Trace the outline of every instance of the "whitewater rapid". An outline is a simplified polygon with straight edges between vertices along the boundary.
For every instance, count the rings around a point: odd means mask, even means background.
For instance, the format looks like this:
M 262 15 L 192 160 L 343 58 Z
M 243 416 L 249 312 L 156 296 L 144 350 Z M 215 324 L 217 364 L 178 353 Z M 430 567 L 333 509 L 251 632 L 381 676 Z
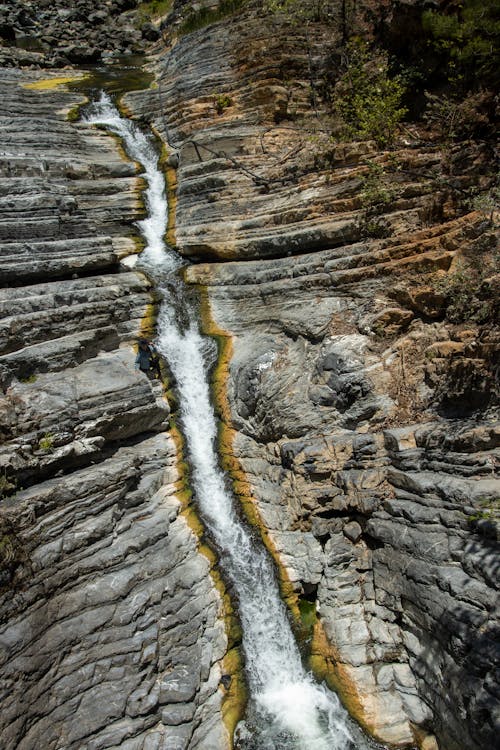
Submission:
M 213 343 L 200 334 L 198 324 L 176 273 L 185 262 L 164 242 L 168 212 L 163 175 L 159 169 L 157 152 L 152 138 L 138 129 L 133 122 L 121 117 L 109 98 L 103 94 L 100 100 L 92 105 L 85 118 L 87 122 L 102 125 L 122 138 L 128 156 L 142 165 L 147 185 L 143 194 L 148 216 L 137 224 L 145 240 L 145 248 L 139 257 L 137 266 L 146 271 L 163 294 L 158 320 L 157 347 L 168 363 L 175 378 L 190 466 L 194 495 L 200 514 L 220 553 L 220 563 L 237 594 L 237 604 L 242 627 L 246 675 L 250 697 L 247 717 L 242 733 L 241 747 L 256 750 L 361 750 L 371 746 L 352 726 L 337 697 L 305 671 L 279 591 L 272 563 L 267 552 L 238 517 L 235 508 L 235 500 L 219 467 L 216 451 L 217 423 L 211 403 L 207 373 L 213 354 Z

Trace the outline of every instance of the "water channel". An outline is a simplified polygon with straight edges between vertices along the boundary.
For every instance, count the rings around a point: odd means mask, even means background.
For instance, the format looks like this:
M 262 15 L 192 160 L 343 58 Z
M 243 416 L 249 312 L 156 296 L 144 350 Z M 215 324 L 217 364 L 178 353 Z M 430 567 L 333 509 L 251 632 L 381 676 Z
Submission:
M 153 138 L 139 130 L 133 122 L 121 117 L 109 97 L 105 94 L 86 109 L 86 122 L 101 125 L 121 138 L 128 156 L 142 165 L 146 186 L 144 196 L 147 214 L 137 225 L 146 242 L 135 266 L 153 280 L 162 298 L 158 320 L 156 345 L 168 363 L 176 382 L 183 431 L 187 446 L 193 492 L 199 513 L 219 553 L 221 568 L 236 593 L 238 610 L 242 628 L 246 675 L 250 696 L 245 721 L 240 724 L 237 747 L 246 750 L 365 750 L 375 747 L 352 722 L 336 695 L 318 683 L 303 666 L 286 608 L 281 599 L 273 565 L 265 549 L 241 520 L 237 511 L 236 501 L 220 468 L 216 451 L 217 421 L 211 404 L 208 375 L 214 356 L 214 343 L 200 334 L 196 314 L 185 292 L 178 271 L 186 263 L 164 241 L 167 216 L 164 177 L 158 165 L 158 156 Z

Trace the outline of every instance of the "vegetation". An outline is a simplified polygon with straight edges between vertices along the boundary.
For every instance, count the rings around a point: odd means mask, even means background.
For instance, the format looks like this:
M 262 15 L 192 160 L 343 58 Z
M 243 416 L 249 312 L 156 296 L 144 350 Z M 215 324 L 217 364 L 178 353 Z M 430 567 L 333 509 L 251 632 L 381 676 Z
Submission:
M 149 22 L 153 19 L 158 19 L 170 12 L 173 4 L 173 0 L 148 0 L 150 1 L 140 3 L 137 8 L 136 25 L 140 27 L 144 23 Z
M 470 207 L 475 210 L 482 212 L 487 217 L 490 222 L 493 222 L 494 212 L 500 210 L 500 184 L 498 181 L 497 184 L 493 185 L 489 190 L 477 193 L 470 201 Z
M 498 298 L 491 286 L 490 280 L 494 279 L 496 261 L 495 257 L 491 265 L 483 263 L 464 263 L 452 272 L 435 282 L 434 286 L 436 291 L 445 296 L 445 313 L 448 320 L 453 323 L 473 322 L 481 324 L 498 322 L 499 308 Z
M 214 101 L 214 105 L 218 114 L 220 115 L 223 114 L 224 110 L 232 106 L 233 102 L 231 98 L 228 94 L 222 93 L 218 93 L 213 95 Z
M 17 481 L 7 476 L 5 468 L 0 474 L 0 500 L 11 495 L 17 490 Z
M 435 127 L 441 138 L 446 142 L 472 137 L 484 127 L 488 127 L 489 121 L 488 106 L 490 97 L 482 91 L 459 99 L 445 94 L 434 94 L 426 91 L 427 106 L 424 117 L 427 122 Z
M 50 433 L 45 433 L 40 439 L 38 443 L 38 448 L 45 453 L 51 453 L 53 449 L 54 440 L 54 436 Z
M 396 196 L 396 192 L 386 180 L 386 171 L 381 165 L 373 161 L 367 162 L 368 172 L 363 179 L 361 191 L 361 200 L 364 207 L 371 208 L 377 208 L 382 207 L 392 202 Z
M 365 41 L 357 39 L 347 45 L 345 52 L 346 66 L 336 87 L 336 109 L 345 125 L 345 133 L 346 137 L 373 138 L 380 147 L 390 144 L 394 137 L 398 123 L 402 120 L 407 111 L 402 102 L 406 89 L 402 75 L 391 75 L 387 56 L 381 52 L 375 53 Z
M 453 84 L 458 93 L 486 86 L 496 88 L 500 69 L 500 7 L 497 0 L 463 0 L 463 2 L 446 12 L 428 10 L 423 13 L 422 18 L 423 29 L 429 36 L 433 47 L 444 63 L 446 76 L 449 82 Z
M 196 10 L 193 9 L 187 16 L 179 28 L 179 34 L 184 35 L 205 27 L 237 12 L 245 4 L 246 0 L 222 0 L 216 8 L 211 8 L 203 7 Z

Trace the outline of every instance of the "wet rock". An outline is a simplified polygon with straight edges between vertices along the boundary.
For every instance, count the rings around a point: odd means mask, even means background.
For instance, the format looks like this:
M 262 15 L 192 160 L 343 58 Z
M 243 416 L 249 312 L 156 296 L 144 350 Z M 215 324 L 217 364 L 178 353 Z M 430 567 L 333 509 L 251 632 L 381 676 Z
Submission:
M 413 744 L 412 723 L 433 731 L 442 745 L 480 749 L 493 743 L 491 709 L 479 686 L 490 685 L 489 667 L 470 677 L 489 647 L 476 643 L 477 628 L 488 630 L 494 619 L 485 603 L 485 589 L 494 597 L 490 541 L 478 535 L 463 510 L 492 494 L 485 477 L 494 473 L 493 418 L 483 412 L 487 404 L 475 398 L 468 413 L 437 408 L 447 391 L 457 404 L 469 404 L 469 394 L 494 392 L 492 381 L 477 374 L 455 378 L 456 352 L 434 358 L 432 348 L 450 340 L 464 346 L 461 355 L 472 369 L 470 343 L 479 333 L 476 325 L 462 339 L 443 317 L 444 300 L 432 284 L 432 274 L 445 272 L 470 246 L 472 236 L 485 231 L 477 213 L 452 219 L 421 221 L 431 205 L 425 181 L 400 175 L 403 198 L 382 207 L 380 219 L 390 236 L 362 238 L 359 196 L 364 159 L 398 159 L 411 172 L 442 168 L 433 147 L 398 142 L 390 156 L 368 141 L 337 145 L 325 169 L 292 128 L 276 128 L 276 119 L 297 112 L 303 129 L 314 115 L 301 87 L 290 84 L 287 98 L 268 81 L 269 58 L 289 70 L 291 58 L 308 81 L 302 43 L 291 31 L 287 38 L 287 62 L 282 61 L 283 47 L 262 30 L 262 20 L 248 7 L 240 15 L 213 26 L 204 39 L 182 38 L 171 53 L 168 76 L 161 72 L 163 97 L 170 103 L 169 138 L 181 147 L 178 171 L 177 240 L 181 253 L 206 259 L 186 269 L 187 281 L 206 287 L 212 324 L 230 338 L 232 350 L 226 377 L 216 383 L 229 397 L 223 411 L 231 439 L 225 447 L 230 466 L 238 459 L 237 484 L 243 479 L 298 594 L 315 585 L 320 621 L 335 652 L 321 655 L 340 664 L 348 701 L 354 693 L 361 703 L 360 714 L 381 740 L 403 746 Z M 216 79 L 225 81 L 234 103 L 219 121 L 210 100 Z M 138 114 L 154 110 L 150 93 L 126 97 Z M 470 700 L 475 695 L 484 713 L 480 722 Z M 323 42 L 319 29 L 314 43 L 318 52 Z M 431 198 L 435 209 L 444 199 L 436 194 Z M 342 530 L 356 529 L 353 542 Z M 156 127 L 165 135 L 164 124 L 157 116 Z M 252 80 L 248 79 L 250 49 Z M 477 611 L 470 604 L 476 595 Z
M 227 647 L 220 598 L 210 579 L 208 561 L 197 552 L 197 541 L 180 512 L 176 447 L 168 431 L 169 408 L 160 385 L 135 370 L 133 346 L 148 305 L 152 304 L 150 284 L 140 273 L 119 272 L 119 259 L 135 250 L 130 233 L 130 217 L 138 218 L 135 167 L 120 157 L 114 139 L 84 124 L 70 125 L 62 114 L 82 99 L 63 90 L 40 92 L 22 88 L 33 76 L 5 71 L 1 81 L 3 150 L 0 156 L 0 265 L 5 286 L 0 292 L 0 435 L 0 473 L 4 477 L 0 515 L 2 573 L 0 577 L 0 665 L 1 735 L 5 748 L 57 747 L 60 743 L 97 750 L 119 746 L 126 748 L 198 747 L 191 739 L 196 725 L 201 737 L 218 737 L 218 749 L 229 742 L 221 720 L 220 664 Z M 171 675 L 189 673 L 176 693 Z M 9 563 L 2 565 L 6 549 Z

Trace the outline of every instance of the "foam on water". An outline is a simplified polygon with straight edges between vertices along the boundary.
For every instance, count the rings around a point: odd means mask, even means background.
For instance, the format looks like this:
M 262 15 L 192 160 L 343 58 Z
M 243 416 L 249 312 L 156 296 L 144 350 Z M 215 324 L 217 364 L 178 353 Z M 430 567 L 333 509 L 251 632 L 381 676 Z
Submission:
M 345 750 L 368 747 L 364 740 L 357 737 L 354 746 L 347 715 L 334 694 L 319 684 L 304 670 L 284 604 L 281 600 L 272 563 L 264 547 L 255 541 L 250 530 L 238 518 L 227 480 L 219 468 L 216 450 L 217 424 L 211 403 L 207 375 L 207 362 L 212 355 L 211 345 L 201 335 L 196 321 L 185 300 L 181 312 L 165 284 L 166 275 L 172 274 L 184 263 L 164 242 L 167 213 L 163 176 L 158 167 L 158 160 L 153 141 L 128 120 L 121 118 L 109 99 L 105 95 L 89 111 L 87 122 L 104 125 L 122 138 L 129 156 L 142 164 L 146 183 L 145 200 L 149 215 L 137 224 L 147 242 L 138 262 L 157 282 L 164 297 L 159 314 L 157 346 L 167 360 L 176 380 L 182 417 L 182 425 L 187 444 L 192 472 L 192 483 L 200 513 L 220 552 L 220 561 L 238 596 L 238 609 L 242 624 L 246 674 L 250 692 L 249 725 L 259 738 L 257 744 L 243 742 L 243 747 L 280 748 L 299 750 Z

